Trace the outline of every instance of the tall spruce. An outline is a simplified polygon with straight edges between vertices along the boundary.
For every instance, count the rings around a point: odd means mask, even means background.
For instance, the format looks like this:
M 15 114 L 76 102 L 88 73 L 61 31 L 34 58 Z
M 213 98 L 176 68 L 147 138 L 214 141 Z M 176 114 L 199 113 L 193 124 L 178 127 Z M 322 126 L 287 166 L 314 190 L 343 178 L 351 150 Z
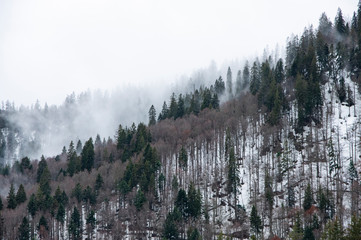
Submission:
M 15 185 L 11 184 L 9 192 L 7 198 L 7 208 L 10 209 L 15 209 L 17 205 L 15 191 L 14 186 Z
M 87 170 L 90 172 L 93 166 L 94 162 L 94 158 L 95 154 L 94 151 L 94 147 L 92 138 L 89 139 L 89 140 L 85 142 L 81 155 L 81 169 L 84 170 L 86 169 Z

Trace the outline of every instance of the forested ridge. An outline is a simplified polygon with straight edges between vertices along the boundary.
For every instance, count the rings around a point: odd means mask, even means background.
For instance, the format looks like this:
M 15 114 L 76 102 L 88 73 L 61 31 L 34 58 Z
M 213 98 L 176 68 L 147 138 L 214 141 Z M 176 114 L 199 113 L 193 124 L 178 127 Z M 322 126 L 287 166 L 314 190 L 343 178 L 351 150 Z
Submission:
M 148 110 L 149 121 L 128 126 L 120 124 L 114 136 L 89 136 L 86 141 L 75 139 L 66 146 L 59 146 L 59 154 L 53 157 L 32 157 L 33 152 L 37 154 L 43 141 L 38 135 L 47 131 L 37 124 L 51 111 L 59 116 L 75 115 L 78 108 L 88 97 L 69 95 L 62 109 L 36 106 L 29 110 L 19 109 L 9 102 L 5 103 L 0 112 L 0 154 L 1 170 L 0 181 L 4 187 L 0 191 L 0 239 L 239 239 L 360 239 L 361 233 L 360 199 L 361 75 L 361 2 L 349 22 L 344 18 L 339 8 L 333 22 L 323 13 L 320 18 L 318 28 L 306 27 L 302 35 L 288 37 L 285 58 L 276 58 L 270 55 L 247 62 L 238 69 L 228 69 L 225 75 L 214 79 L 214 84 L 182 93 L 172 94 L 169 100 L 165 100 L 158 112 L 153 104 Z M 26 115 L 31 131 L 26 132 L 13 118 Z

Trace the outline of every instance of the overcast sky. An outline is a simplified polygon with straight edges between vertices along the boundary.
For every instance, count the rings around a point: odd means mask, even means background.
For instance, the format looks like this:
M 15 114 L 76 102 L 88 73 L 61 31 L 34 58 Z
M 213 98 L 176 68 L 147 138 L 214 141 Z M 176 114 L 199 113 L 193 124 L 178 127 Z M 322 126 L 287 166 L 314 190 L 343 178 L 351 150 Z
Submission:
M 349 19 L 357 8 L 358 0 L 271 0 L 205 1 L 184 0 L 180 1 L 164 0 L 94 1 L 88 0 L 34 1 L 26 0 L 22 1 L 2 0 L 0 4 L 0 101 L 11 100 L 17 105 L 29 105 L 39 99 L 41 103 L 58 104 L 62 103 L 66 95 L 73 91 L 79 93 L 88 89 L 106 89 L 111 90 L 128 84 L 152 86 L 156 83 L 171 82 L 183 74 L 189 74 L 196 69 L 207 67 L 213 59 L 220 66 L 224 61 L 247 58 L 256 54 L 262 55 L 264 47 L 274 48 L 277 43 L 284 47 L 286 39 L 291 33 L 301 34 L 305 26 L 312 24 L 316 27 L 321 13 L 325 11 L 333 23 L 338 6 L 342 9 L 345 17 Z

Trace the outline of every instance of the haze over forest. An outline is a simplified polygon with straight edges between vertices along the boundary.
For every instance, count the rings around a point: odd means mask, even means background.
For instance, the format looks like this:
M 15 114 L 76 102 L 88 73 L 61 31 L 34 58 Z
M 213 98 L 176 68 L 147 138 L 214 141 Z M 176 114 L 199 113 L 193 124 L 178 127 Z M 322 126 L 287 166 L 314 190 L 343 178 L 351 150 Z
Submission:
M 256 1 L 242 3 L 230 0 L 220 3 L 209 1 L 173 3 L 159 0 L 154 2 L 136 0 L 131 3 L 81 1 L 73 2 L 0 2 L 0 99 L 4 97 L 0 110 L 0 239 L 146 239 L 199 240 L 204 239 L 301 240 L 356 240 L 361 236 L 361 142 L 361 1 Z

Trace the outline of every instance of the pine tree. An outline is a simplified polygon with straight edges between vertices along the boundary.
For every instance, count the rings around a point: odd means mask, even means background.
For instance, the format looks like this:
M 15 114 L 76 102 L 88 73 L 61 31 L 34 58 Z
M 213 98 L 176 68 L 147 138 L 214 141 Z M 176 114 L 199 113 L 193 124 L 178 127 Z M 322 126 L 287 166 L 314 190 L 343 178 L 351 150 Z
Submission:
M 187 152 L 183 146 L 182 147 L 179 153 L 179 163 L 180 167 L 184 170 L 186 170 L 188 165 L 188 157 Z
M 100 173 L 98 173 L 95 183 L 95 187 L 94 187 L 96 191 L 100 190 L 104 182 L 102 176 L 101 177 Z
M 19 205 L 27 200 L 26 194 L 24 188 L 25 187 L 21 184 L 18 189 L 16 196 L 16 201 L 18 206 Z
M 72 239 L 77 240 L 81 239 L 82 237 L 82 223 L 80 214 L 77 208 L 75 206 L 74 209 L 70 219 L 68 229 L 69 227 L 69 233 L 72 237 Z
M 345 35 L 346 33 L 346 29 L 345 20 L 343 18 L 342 12 L 340 8 L 338 8 L 338 10 L 335 20 L 335 27 L 337 31 L 340 35 Z
M 77 183 L 73 190 L 72 191 L 71 196 L 76 198 L 79 204 L 82 201 L 83 197 L 83 191 L 82 187 L 80 183 Z
M 187 200 L 188 198 L 187 211 L 188 215 L 194 219 L 198 219 L 201 214 L 202 203 L 201 196 L 200 192 L 195 189 L 193 182 L 192 181 L 188 189 L 188 193 Z
M 184 189 L 180 189 L 178 192 L 177 197 L 175 202 L 175 206 L 180 212 L 182 216 L 182 217 L 186 219 L 188 216 L 188 199 L 187 194 Z
M 239 95 L 241 93 L 242 89 L 242 74 L 240 69 L 237 73 L 236 82 L 236 94 Z
M 29 222 L 27 218 L 28 217 L 23 217 L 23 219 L 21 225 L 19 226 L 18 233 L 18 239 L 21 240 L 29 240 L 30 238 L 30 231 Z
M 46 165 L 42 172 L 39 183 L 39 187 L 43 194 L 46 195 L 50 195 L 51 191 L 50 182 L 51 176 L 47 166 Z
M 269 121 L 271 125 L 277 125 L 279 123 L 281 116 L 281 104 L 280 95 L 277 87 L 274 97 L 274 99 L 272 111 L 271 110 Z
M 250 223 L 252 232 L 257 235 L 260 233 L 263 227 L 262 228 L 262 224 L 260 216 L 259 216 L 256 208 L 254 204 L 252 207 L 250 218 Z
M 163 239 L 174 240 L 178 240 L 179 238 L 179 231 L 177 225 L 177 220 L 178 222 L 177 216 L 177 212 L 176 214 L 174 210 L 173 212 L 169 212 L 165 220 L 163 227 L 163 231 L 162 235 Z
M 62 193 L 59 186 L 58 186 L 55 192 L 54 196 L 54 200 L 55 200 L 57 204 L 61 204 L 62 202 Z
M 148 125 L 150 126 L 155 124 L 156 122 L 156 111 L 154 105 L 151 105 L 151 106 L 148 113 L 149 115 L 149 123 Z
M 203 92 L 202 100 L 201 109 L 202 110 L 206 108 L 212 108 L 212 96 L 211 91 L 207 88 L 205 88 Z
M 37 181 L 39 184 L 41 176 L 44 170 L 47 166 L 47 163 L 43 155 L 42 154 L 41 160 L 38 165 L 37 176 Z
M 225 90 L 225 84 L 221 76 L 220 75 L 218 79 L 216 79 L 214 89 L 215 87 L 215 92 L 219 95 L 223 95 Z M 197 89 L 196 91 L 198 91 Z
M 289 207 L 291 208 L 294 207 L 296 202 L 294 188 L 290 186 L 289 186 L 287 190 L 288 190 L 287 200 L 288 206 Z
M 219 101 L 218 96 L 215 92 L 215 95 L 214 93 L 211 99 L 211 105 L 213 109 L 217 109 L 218 111 L 219 107 Z
M 65 209 L 63 204 L 61 203 L 58 208 L 58 210 L 56 216 L 56 220 L 62 224 L 64 223 L 65 217 Z
M 185 114 L 184 99 L 181 93 L 178 98 L 178 102 L 177 107 L 176 117 L 174 118 L 182 118 L 184 115 Z
M 254 95 L 258 92 L 260 85 L 260 81 L 259 66 L 257 62 L 255 61 L 251 69 L 250 86 L 250 92 Z
M 336 216 L 336 219 L 327 223 L 325 228 L 321 237 L 322 240 L 342 240 L 344 236 L 344 231 L 342 226 Z
M 351 181 L 357 180 L 358 178 L 358 174 L 353 162 L 352 158 L 350 158 L 350 161 L 348 170 L 349 174 L 349 179 L 350 177 Z
M 92 234 L 96 225 L 95 211 L 93 210 L 91 210 L 88 215 L 86 219 L 86 224 L 90 226 L 91 232 Z
M 191 227 L 188 231 L 187 236 L 188 234 L 188 240 L 200 240 L 202 239 L 200 234 L 197 228 L 195 228 Z
M 30 213 L 32 217 L 34 217 L 38 209 L 38 206 L 36 197 L 34 193 L 30 196 L 30 197 L 27 208 L 29 213 Z
M 9 192 L 7 199 L 8 203 L 7 204 L 7 208 L 10 209 L 15 209 L 17 205 L 15 191 L 13 184 L 11 184 Z
M 144 202 L 145 204 L 146 199 L 143 192 L 139 189 L 137 192 L 137 193 L 134 200 L 134 204 L 137 210 L 140 211 L 140 210 L 143 206 Z
M 232 146 L 229 151 L 228 168 L 228 180 L 227 189 L 228 193 L 233 193 L 236 197 L 237 193 L 237 189 L 240 184 L 239 174 L 236 162 L 236 160 L 234 152 L 234 147 Z
M 304 235 L 302 240 L 315 240 L 314 233 L 313 235 L 313 230 L 311 226 L 306 226 L 304 231 Z
M 242 77 L 243 81 L 242 90 L 246 89 L 249 86 L 250 82 L 250 74 L 248 62 L 247 60 L 243 69 L 243 75 Z
M 233 95 L 233 88 L 232 86 L 233 82 L 232 77 L 232 72 L 230 68 L 231 67 L 228 67 L 227 74 L 227 92 L 231 98 Z
M 48 224 L 46 218 L 43 216 L 41 216 L 41 217 L 38 224 L 38 229 L 40 230 L 42 228 L 47 231 L 48 230 L 49 230 Z
M 305 195 L 303 205 L 304 210 L 306 211 L 311 208 L 313 201 L 313 199 L 311 187 L 309 182 L 305 190 Z
M 276 83 L 282 83 L 285 77 L 283 64 L 283 60 L 281 59 L 280 58 L 277 62 L 275 70 L 275 77 Z
M 96 194 L 90 186 L 87 186 L 84 190 L 82 195 L 83 197 L 83 201 L 86 203 L 88 203 L 92 205 L 96 204 Z
M 293 225 L 292 232 L 290 234 L 290 238 L 293 240 L 302 240 L 303 238 L 303 230 L 301 220 L 299 215 L 297 215 L 297 217 L 295 221 L 295 224 Z
M 169 114 L 169 110 L 167 105 L 165 101 L 164 102 L 162 108 L 162 110 L 160 114 L 159 113 L 158 121 L 164 120 L 164 119 L 168 118 Z
M 94 162 L 94 155 L 95 157 L 94 148 L 92 137 L 87 141 L 86 141 L 83 149 L 81 153 L 81 169 L 83 170 L 87 169 L 89 173 L 90 172 L 93 166 Z
M 359 240 L 361 235 L 361 220 L 360 216 L 358 219 L 356 216 L 352 216 L 350 225 L 349 225 L 347 229 L 347 233 L 345 237 L 345 240 Z
M 331 137 L 327 146 L 329 161 L 329 171 L 331 175 L 335 170 L 335 175 L 339 168 L 339 167 L 336 155 L 334 149 L 332 138 Z
M 172 118 L 175 119 L 177 115 L 178 106 L 177 101 L 175 97 L 175 95 L 176 94 L 172 93 L 170 101 L 170 104 L 168 114 L 168 118 Z

